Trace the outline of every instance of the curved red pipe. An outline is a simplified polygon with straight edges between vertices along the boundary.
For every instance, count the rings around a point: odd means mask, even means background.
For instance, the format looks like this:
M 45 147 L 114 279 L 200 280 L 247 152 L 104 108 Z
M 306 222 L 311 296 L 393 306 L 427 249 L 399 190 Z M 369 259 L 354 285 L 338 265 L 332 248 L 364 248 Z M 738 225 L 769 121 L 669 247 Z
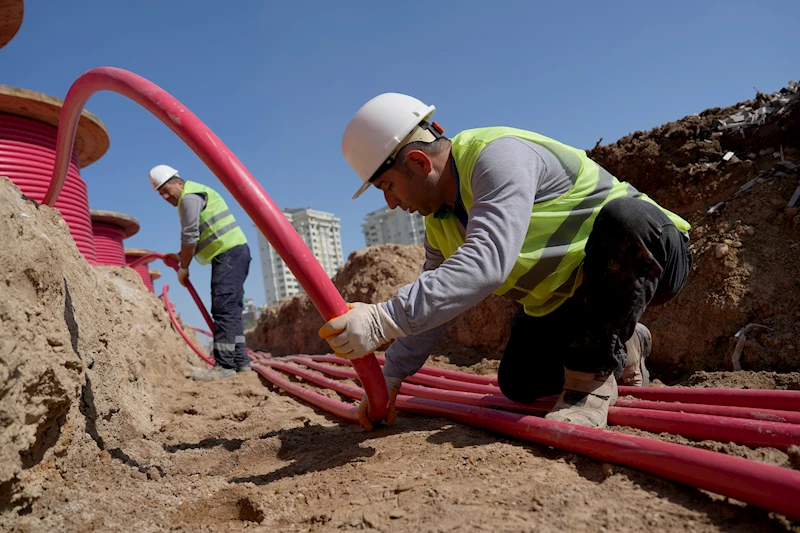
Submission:
M 194 344 L 182 328 L 175 315 L 168 297 L 168 285 L 164 283 L 163 288 L 162 297 L 164 301 L 167 311 L 173 324 L 181 336 L 197 355 L 207 363 L 213 366 L 215 363 L 214 359 L 207 355 L 196 346 Z
M 128 265 L 128 266 L 135 268 L 153 259 L 160 259 L 169 267 L 177 272 L 179 265 L 172 259 L 161 253 L 155 252 L 142 256 Z M 215 328 L 214 323 L 192 283 L 190 279 L 187 278 L 185 287 L 189 292 L 212 332 Z
M 163 122 L 188 145 L 220 180 L 255 223 L 295 276 L 325 320 L 329 320 L 348 311 L 348 307 L 328 276 L 285 216 L 245 167 L 223 142 L 196 116 L 171 95 L 155 84 L 131 72 L 111 67 L 102 67 L 88 70 L 74 82 L 69 90 L 62 107 L 58 132 L 55 169 L 44 203 L 52 206 L 61 191 L 67 169 L 81 111 L 92 94 L 101 90 L 109 90 L 124 95 L 144 107 Z M 369 417 L 374 420 L 382 419 L 387 415 L 388 393 L 380 368 L 372 353 L 362 358 L 351 361 L 364 385 L 369 401 Z
M 675 481 L 688 484 L 783 514 L 792 519 L 800 519 L 800 472 L 713 452 L 665 442 L 552 421 L 536 417 L 484 408 L 400 395 L 396 401 L 397 408 L 419 414 L 442 417 L 528 441 L 582 454 L 601 460 L 631 467 Z M 306 389 L 281 378 L 267 369 L 265 365 L 274 365 L 274 360 L 260 359 L 253 363 L 253 369 L 278 386 L 289 385 L 285 390 L 293 394 L 302 392 L 304 401 L 330 412 L 348 412 L 352 421 L 354 407 Z
M 191 329 L 195 331 L 205 335 L 209 337 L 213 337 L 213 333 L 207 331 L 202 329 L 191 326 L 189 326 Z

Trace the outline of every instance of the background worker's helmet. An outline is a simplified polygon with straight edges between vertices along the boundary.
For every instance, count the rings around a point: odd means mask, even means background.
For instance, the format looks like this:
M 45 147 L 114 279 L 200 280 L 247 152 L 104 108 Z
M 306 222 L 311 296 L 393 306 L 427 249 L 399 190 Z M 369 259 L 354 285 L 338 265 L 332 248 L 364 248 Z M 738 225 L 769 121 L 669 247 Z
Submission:
M 437 139 L 431 131 L 417 127 L 422 121 L 428 121 L 435 111 L 435 106 L 428 106 L 421 101 L 410 96 L 396 93 L 386 93 L 375 97 L 362 106 L 347 125 L 342 138 L 342 151 L 345 159 L 360 177 L 363 183 L 353 198 L 360 196 L 369 186 L 393 161 L 394 155 L 404 146 L 414 141 L 423 141 L 430 142 Z
M 166 182 L 173 177 L 179 177 L 178 171 L 175 169 L 167 165 L 157 165 L 150 170 L 149 177 L 150 183 L 156 191 Z

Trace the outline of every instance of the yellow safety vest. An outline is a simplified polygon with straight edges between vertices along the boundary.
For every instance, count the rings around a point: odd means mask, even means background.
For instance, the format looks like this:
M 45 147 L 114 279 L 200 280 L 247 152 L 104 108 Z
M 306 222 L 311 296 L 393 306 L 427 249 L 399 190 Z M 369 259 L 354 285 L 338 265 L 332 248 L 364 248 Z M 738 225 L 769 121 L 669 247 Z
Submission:
M 523 304 L 526 313 L 533 316 L 543 316 L 555 310 L 574 294 L 583 279 L 582 265 L 585 255 L 585 246 L 597 215 L 605 204 L 617 198 L 633 197 L 657 204 L 629 184 L 618 180 L 588 157 L 585 152 L 533 132 L 505 127 L 490 127 L 463 131 L 452 139 L 452 154 L 458 172 L 460 197 L 468 213 L 473 201 L 471 182 L 473 169 L 481 152 L 491 142 L 504 136 L 513 136 L 544 146 L 569 169 L 580 169 L 569 178 L 574 182 L 569 191 L 557 198 L 534 204 L 525 241 L 510 275 L 493 294 L 509 296 Z M 430 244 L 448 258 L 465 242 L 463 231 L 455 217 L 438 218 L 433 214 L 425 217 L 426 236 Z M 686 221 L 668 210 L 661 208 L 681 232 L 687 232 L 691 227 Z
M 199 218 L 199 230 L 200 234 L 195 253 L 196 260 L 203 265 L 209 264 L 213 258 L 237 246 L 248 243 L 245 236 L 223 198 L 214 190 L 201 184 L 185 180 L 182 193 L 178 201 L 179 208 L 184 195 L 201 193 L 206 195 L 206 206 L 201 212 Z

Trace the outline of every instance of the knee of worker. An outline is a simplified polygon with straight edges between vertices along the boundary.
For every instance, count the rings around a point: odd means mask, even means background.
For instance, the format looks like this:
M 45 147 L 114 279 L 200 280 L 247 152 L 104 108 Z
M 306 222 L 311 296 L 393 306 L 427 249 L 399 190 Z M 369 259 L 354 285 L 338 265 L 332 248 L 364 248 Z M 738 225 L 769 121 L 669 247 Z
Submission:
M 618 198 L 607 203 L 599 212 L 593 226 L 593 232 L 605 233 L 614 235 L 627 234 L 637 234 L 641 227 L 643 219 L 646 215 L 643 209 L 647 203 L 642 200 L 634 198 Z
M 498 372 L 498 384 L 502 394 L 511 400 L 516 402 L 525 404 L 530 403 L 540 398 L 559 394 L 563 387 L 563 374 L 561 377 L 553 376 L 545 380 L 539 379 L 532 373 L 526 375 L 511 371 L 503 371 L 502 366 Z

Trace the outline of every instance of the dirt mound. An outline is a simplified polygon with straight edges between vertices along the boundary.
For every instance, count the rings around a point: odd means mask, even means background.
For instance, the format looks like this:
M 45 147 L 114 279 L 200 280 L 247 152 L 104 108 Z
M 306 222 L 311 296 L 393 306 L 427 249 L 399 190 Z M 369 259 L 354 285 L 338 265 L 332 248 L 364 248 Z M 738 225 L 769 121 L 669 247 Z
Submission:
M 421 271 L 424 260 L 423 246 L 402 246 L 394 244 L 370 247 L 351 253 L 345 265 L 341 267 L 334 277 L 333 282 L 345 301 L 375 303 L 392 298 L 400 287 L 414 281 Z M 274 355 L 282 355 L 298 353 L 313 354 L 330 353 L 329 345 L 316 333 L 325 322 L 306 294 L 298 294 L 284 299 L 277 305 L 267 309 L 261 316 L 257 325 L 253 330 L 246 332 L 247 344 L 251 349 L 270 352 Z
M 26 199 L 10 181 L 0 177 L 0 268 L 0 424 L 0 524 L 27 510 L 42 491 L 39 476 L 101 449 L 113 454 L 126 441 L 154 431 L 154 383 L 165 384 L 183 378 L 181 369 L 193 357 L 180 337 L 173 331 L 161 301 L 145 289 L 138 275 L 130 268 L 90 267 L 78 251 L 59 212 Z
M 786 208 L 799 183 L 800 147 L 800 98 L 794 88 L 722 109 L 716 108 L 643 132 L 636 132 L 608 146 L 596 147 L 588 155 L 621 179 L 628 181 L 663 205 L 685 217 L 693 226 L 690 243 L 696 262 L 683 293 L 663 307 L 648 310 L 643 320 L 653 330 L 654 342 L 650 365 L 655 375 L 669 382 L 699 370 L 734 370 L 732 356 L 737 342 L 736 333 L 752 322 L 769 327 L 748 331 L 740 361 L 743 369 L 783 371 L 797 370 L 800 360 L 800 220 L 797 210 Z M 736 129 L 726 125 L 761 110 L 771 110 L 755 123 L 744 122 Z

